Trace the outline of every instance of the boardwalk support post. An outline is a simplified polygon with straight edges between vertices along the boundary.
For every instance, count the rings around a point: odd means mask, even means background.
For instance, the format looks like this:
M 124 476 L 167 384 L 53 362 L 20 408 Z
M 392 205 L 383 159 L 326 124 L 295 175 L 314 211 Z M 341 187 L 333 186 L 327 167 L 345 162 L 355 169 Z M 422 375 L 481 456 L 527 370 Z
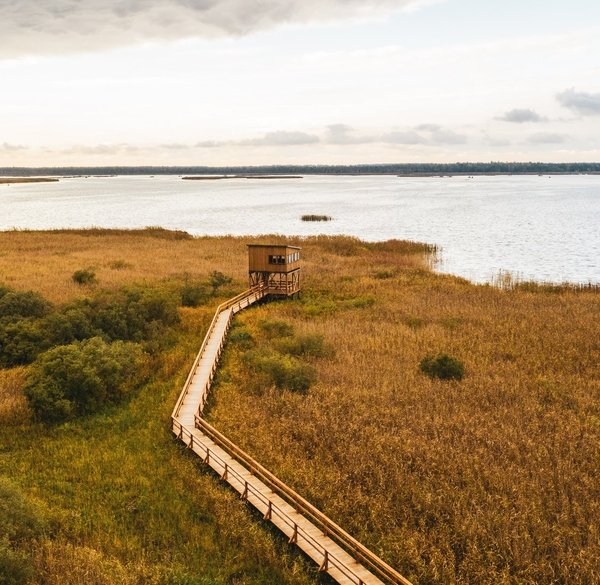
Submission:
M 272 502 L 270 499 L 268 502 L 268 507 L 264 517 L 265 520 L 271 520 L 272 516 Z
M 294 530 L 292 535 L 290 536 L 289 541 L 290 544 L 297 544 L 298 536 L 298 526 L 295 522 L 294 524 Z
M 319 568 L 319 572 L 327 572 L 329 568 L 329 553 L 327 549 L 326 550 L 325 548 L 323 561 Z

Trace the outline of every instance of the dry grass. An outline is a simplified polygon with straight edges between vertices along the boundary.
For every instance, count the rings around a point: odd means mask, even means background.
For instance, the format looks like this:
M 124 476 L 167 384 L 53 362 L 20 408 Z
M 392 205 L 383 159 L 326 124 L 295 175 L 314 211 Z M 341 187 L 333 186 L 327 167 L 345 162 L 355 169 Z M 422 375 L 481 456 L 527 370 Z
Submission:
M 0 184 L 18 184 L 29 183 L 52 182 L 57 182 L 60 180 L 57 178 L 31 177 L 0 177 Z
M 416 583 L 598 583 L 600 550 L 600 324 L 600 296 L 594 291 L 499 290 L 408 267 L 398 253 L 366 249 L 348 257 L 319 249 L 307 261 L 303 300 L 265 305 L 237 317 L 256 335 L 260 319 L 284 319 L 301 334 L 321 333 L 336 349 L 335 357 L 314 361 L 320 380 L 305 397 L 267 387 L 257 392 L 234 346 L 229 346 L 211 418 L 220 429 Z M 446 352 L 465 361 L 467 374 L 462 383 L 433 381 L 419 371 L 418 363 L 427 353 Z
M 16 423 L 27 421 L 30 414 L 25 398 L 22 391 L 25 380 L 25 368 L 14 368 L 9 370 L 0 369 L 0 424 Z
M 241 361 L 242 349 L 229 345 L 210 415 L 219 428 L 417 584 L 470 584 L 599 583 L 600 533 L 600 329 L 598 323 L 600 297 L 596 291 L 527 287 L 504 291 L 429 272 L 423 258 L 426 247 L 398 242 L 366 244 L 352 238 L 320 238 L 292 240 L 303 248 L 303 291 L 301 300 L 267 304 L 241 313 L 236 319 L 257 335 L 261 319 L 282 319 L 294 325 L 298 334 L 321 334 L 336 348 L 333 357 L 311 359 L 318 371 L 318 383 L 304 396 L 270 388 L 257 389 Z M 70 281 L 73 270 L 93 265 L 102 286 L 114 287 L 137 280 L 150 281 L 185 272 L 204 276 L 214 269 L 232 275 L 240 289 L 246 284 L 246 238 L 176 238 L 158 233 L 0 233 L 0 272 L 5 283 L 19 288 L 39 290 L 59 303 L 86 293 Z M 419 362 L 426 354 L 445 352 L 464 361 L 467 374 L 462 382 L 433 381 L 419 372 Z M 126 563 L 130 541 L 122 540 L 119 549 L 108 539 L 85 533 L 91 546 Z M 244 519 L 228 525 L 227 513 L 218 516 L 224 533 L 235 531 L 235 538 L 257 538 Z M 185 352 L 192 356 L 193 348 L 181 345 L 164 365 L 175 374 Z M 278 242 L 278 237 L 262 237 L 252 243 Z M 222 488 L 215 485 L 210 497 L 213 503 Z M 172 404 L 164 402 L 165 421 Z M 115 510 L 121 503 L 115 493 Z

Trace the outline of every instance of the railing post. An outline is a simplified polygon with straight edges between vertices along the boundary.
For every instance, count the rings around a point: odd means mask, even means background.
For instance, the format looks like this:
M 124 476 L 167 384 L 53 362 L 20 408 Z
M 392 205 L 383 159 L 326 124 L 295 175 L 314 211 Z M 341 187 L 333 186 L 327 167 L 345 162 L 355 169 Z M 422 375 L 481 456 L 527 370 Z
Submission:
M 207 446 L 206 451 L 206 455 L 204 459 L 204 463 L 207 464 L 209 464 L 210 460 L 210 450 Z
M 224 471 L 222 475 L 222 479 L 225 480 L 227 480 L 228 476 L 228 465 L 225 461 L 224 466 Z
M 292 544 L 297 544 L 298 534 L 298 526 L 295 522 L 294 524 L 294 530 L 292 535 L 289 539 L 289 543 Z
M 245 480 L 244 485 L 244 490 L 241 497 L 243 499 L 241 500 L 247 501 L 248 497 L 248 482 L 249 481 Z
M 268 502 L 268 508 L 264 516 L 264 519 L 267 520 L 271 520 L 272 516 L 272 502 L 270 499 Z
M 188 445 L 188 448 L 193 450 L 194 443 L 193 445 L 194 438 L 194 435 L 190 433 L 190 441 Z
M 324 556 L 323 561 L 320 566 L 319 568 L 319 572 L 324 572 L 328 571 L 329 559 L 329 554 L 327 549 L 325 549 L 324 552 Z

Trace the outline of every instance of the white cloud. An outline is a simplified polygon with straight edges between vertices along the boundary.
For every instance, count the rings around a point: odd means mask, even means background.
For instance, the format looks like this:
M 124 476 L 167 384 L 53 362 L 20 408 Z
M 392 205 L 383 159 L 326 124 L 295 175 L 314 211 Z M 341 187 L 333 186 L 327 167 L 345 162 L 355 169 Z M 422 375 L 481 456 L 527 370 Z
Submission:
M 428 140 L 423 136 L 413 130 L 408 130 L 406 131 L 393 131 L 383 135 L 382 138 L 383 142 L 394 144 L 412 145 L 425 144 Z
M 0 0 L 0 56 L 7 57 L 20 55 L 87 51 L 129 45 L 150 40 L 171 40 L 189 37 L 205 37 L 229 35 L 242 35 L 287 23 L 297 23 L 370 16 L 384 12 L 423 4 L 423 0 L 263 0 L 259 2 L 244 0 L 18 0 Z
M 12 153 L 29 149 L 27 148 L 29 147 L 23 145 L 4 142 L 0 144 L 0 152 L 11 153 Z
M 262 137 L 241 141 L 239 144 L 251 146 L 290 146 L 312 144 L 319 142 L 319 137 L 315 135 L 304 132 L 296 131 L 285 131 L 280 131 L 269 132 Z
M 538 113 L 531 109 L 520 108 L 516 108 L 506 112 L 505 114 L 497 118 L 498 120 L 515 123 L 542 122 L 547 119 L 543 117 L 538 114 Z
M 532 144 L 561 144 L 565 142 L 568 137 L 563 134 L 548 132 L 541 132 L 532 135 L 528 137 L 528 142 Z
M 595 93 L 579 92 L 572 88 L 557 94 L 557 99 L 561 105 L 583 116 L 594 115 L 600 115 L 600 93 Z
M 363 144 L 375 141 L 373 137 L 356 135 L 354 128 L 346 124 L 339 124 L 333 124 L 328 126 L 326 131 L 325 142 L 338 145 Z

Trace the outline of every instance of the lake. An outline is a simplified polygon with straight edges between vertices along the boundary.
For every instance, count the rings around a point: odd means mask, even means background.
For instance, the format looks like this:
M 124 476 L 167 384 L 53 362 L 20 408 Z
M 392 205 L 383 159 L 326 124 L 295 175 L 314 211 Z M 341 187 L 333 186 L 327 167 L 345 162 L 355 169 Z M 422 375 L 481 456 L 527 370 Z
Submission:
M 0 229 L 22 228 L 33 229 L 100 227 L 136 228 L 153 225 L 184 230 L 196 235 L 253 235 L 269 233 L 304 235 L 327 234 L 347 234 L 371 241 L 395 238 L 434 243 L 442 248 L 438 270 L 463 276 L 475 282 L 488 282 L 501 271 L 508 271 L 521 278 L 555 282 L 600 283 L 600 176 L 546 176 L 400 177 L 393 176 L 306 176 L 300 179 L 241 179 L 186 181 L 174 176 L 141 177 L 137 176 L 66 178 L 57 183 L 0 185 Z M 329 222 L 302 222 L 302 214 L 324 214 L 334 218 Z

